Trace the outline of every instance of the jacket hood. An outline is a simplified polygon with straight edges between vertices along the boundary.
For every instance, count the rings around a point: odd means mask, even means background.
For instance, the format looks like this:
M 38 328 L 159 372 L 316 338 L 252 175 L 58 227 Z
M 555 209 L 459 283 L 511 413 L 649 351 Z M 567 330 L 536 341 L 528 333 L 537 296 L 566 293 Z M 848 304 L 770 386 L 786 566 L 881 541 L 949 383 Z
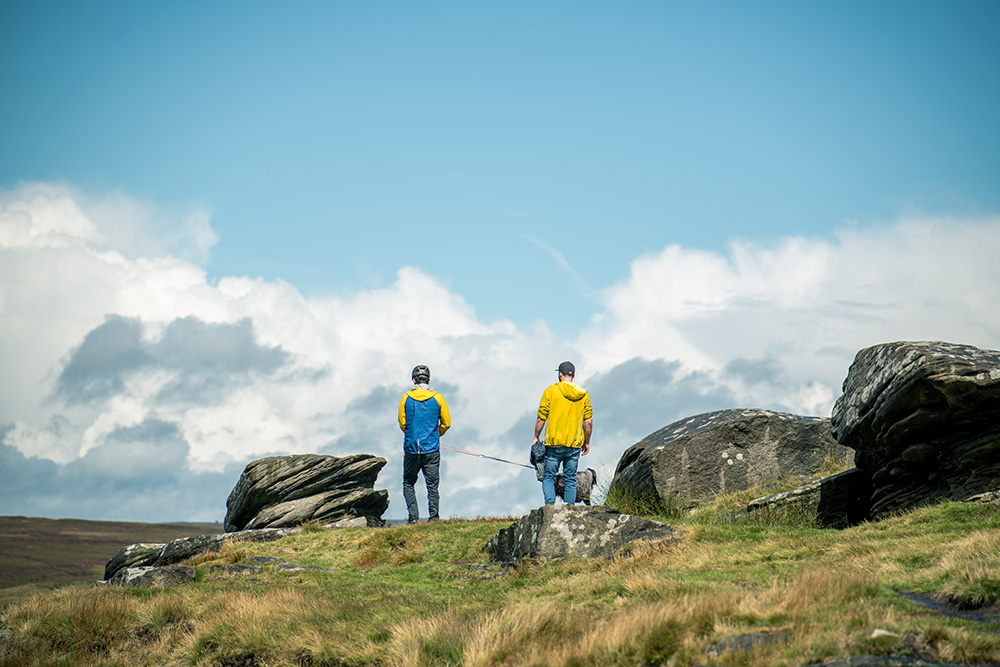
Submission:
M 564 397 L 571 401 L 579 401 L 587 395 L 587 390 L 580 386 L 574 383 L 561 381 L 556 384 Z
M 420 401 L 425 401 L 433 397 L 437 393 L 430 387 L 422 388 L 421 386 L 408 391 L 407 394 L 415 400 Z

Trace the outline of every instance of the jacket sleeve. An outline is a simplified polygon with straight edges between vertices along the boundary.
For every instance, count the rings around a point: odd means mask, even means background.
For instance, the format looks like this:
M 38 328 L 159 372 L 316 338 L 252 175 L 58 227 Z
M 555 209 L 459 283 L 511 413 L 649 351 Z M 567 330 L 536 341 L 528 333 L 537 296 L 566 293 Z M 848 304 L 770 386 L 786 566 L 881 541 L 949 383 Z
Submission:
M 407 394 L 404 394 L 400 401 L 399 405 L 398 414 L 398 421 L 400 429 L 405 433 L 406 419 L 406 413 L 405 406 L 407 398 Z
M 439 393 L 435 397 L 439 404 L 440 410 L 439 418 L 440 422 L 439 428 L 439 432 L 442 436 L 450 427 L 451 423 L 450 411 L 444 398 Z
M 543 393 L 540 402 L 537 414 L 538 419 L 547 420 L 549 415 L 550 402 L 549 387 Z
M 583 413 L 583 419 L 588 420 L 592 419 L 592 405 L 591 405 L 589 393 L 584 398 L 585 401 Z

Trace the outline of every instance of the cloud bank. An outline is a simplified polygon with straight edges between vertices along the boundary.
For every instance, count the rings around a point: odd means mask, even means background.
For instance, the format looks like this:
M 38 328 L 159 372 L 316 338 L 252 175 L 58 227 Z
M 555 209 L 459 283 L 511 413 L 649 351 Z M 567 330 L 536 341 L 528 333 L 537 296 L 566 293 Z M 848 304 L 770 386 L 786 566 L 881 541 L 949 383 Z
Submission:
M 395 411 L 414 364 L 427 363 L 451 407 L 455 425 L 445 442 L 518 462 L 526 458 L 538 398 L 560 360 L 574 359 L 595 406 L 594 450 L 588 463 L 607 481 L 622 451 L 645 435 L 681 417 L 728 407 L 760 407 L 827 416 L 854 355 L 862 347 L 893 340 L 943 340 L 1000 348 L 1000 267 L 992 256 L 1000 246 L 1000 220 L 903 220 L 880 226 L 845 225 L 825 239 L 793 237 L 766 243 L 734 242 L 722 253 L 672 246 L 634 260 L 627 280 L 602 290 L 592 322 L 573 340 L 557 340 L 543 321 L 521 329 L 510 320 L 482 322 L 467 299 L 424 271 L 401 266 L 389 287 L 306 298 L 290 283 L 235 276 L 209 280 L 203 267 L 216 240 L 207 210 L 168 212 L 119 194 L 94 198 L 64 184 L 28 184 L 0 194 L 0 366 L 6 370 L 0 398 L 0 514 L 151 521 L 222 520 L 227 496 L 247 461 L 269 455 L 310 452 L 343 455 L 366 451 L 389 459 L 377 485 L 391 490 L 389 517 L 402 517 L 400 444 Z M 541 489 L 529 470 L 458 454 L 445 454 L 441 504 L 445 516 L 514 515 L 541 504 Z

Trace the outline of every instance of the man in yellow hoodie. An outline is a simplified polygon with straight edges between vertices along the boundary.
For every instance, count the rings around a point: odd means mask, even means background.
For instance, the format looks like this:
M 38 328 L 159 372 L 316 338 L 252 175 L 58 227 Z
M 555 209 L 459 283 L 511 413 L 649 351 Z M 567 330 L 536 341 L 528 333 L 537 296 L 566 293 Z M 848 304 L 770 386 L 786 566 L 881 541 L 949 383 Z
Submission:
M 542 485 L 545 504 L 554 504 L 556 498 L 555 481 L 561 464 L 565 485 L 563 498 L 568 505 L 576 502 L 576 484 L 579 455 L 589 453 L 592 430 L 592 408 L 588 392 L 573 382 L 575 375 L 575 366 L 567 360 L 558 366 L 558 382 L 546 388 L 541 398 L 536 421 L 533 445 L 538 442 L 541 432 L 545 427 L 545 461 Z

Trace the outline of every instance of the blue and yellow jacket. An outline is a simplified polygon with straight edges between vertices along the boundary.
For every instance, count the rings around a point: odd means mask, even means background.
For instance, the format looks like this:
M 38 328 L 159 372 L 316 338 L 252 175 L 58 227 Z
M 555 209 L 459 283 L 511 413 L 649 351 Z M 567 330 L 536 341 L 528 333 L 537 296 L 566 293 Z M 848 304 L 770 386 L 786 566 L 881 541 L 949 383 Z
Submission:
M 399 425 L 404 434 L 404 452 L 422 454 L 438 451 L 440 438 L 450 427 L 451 422 L 449 409 L 443 397 L 432 389 L 417 387 L 406 393 L 400 401 L 398 417 Z

